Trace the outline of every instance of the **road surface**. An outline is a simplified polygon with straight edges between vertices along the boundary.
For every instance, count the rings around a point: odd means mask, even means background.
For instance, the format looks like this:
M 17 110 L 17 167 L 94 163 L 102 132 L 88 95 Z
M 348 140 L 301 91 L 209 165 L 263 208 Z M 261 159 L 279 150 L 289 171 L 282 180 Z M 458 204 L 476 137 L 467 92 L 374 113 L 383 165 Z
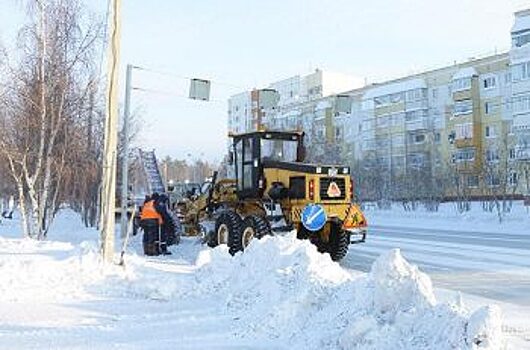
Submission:
M 530 234 L 505 234 L 490 232 L 469 232 L 434 228 L 430 229 L 372 225 L 366 243 L 351 246 L 348 255 L 341 263 L 344 267 L 368 272 L 372 263 L 383 251 L 399 247 L 407 260 L 417 265 L 431 276 L 435 287 L 461 291 L 465 293 L 509 303 L 530 306 Z

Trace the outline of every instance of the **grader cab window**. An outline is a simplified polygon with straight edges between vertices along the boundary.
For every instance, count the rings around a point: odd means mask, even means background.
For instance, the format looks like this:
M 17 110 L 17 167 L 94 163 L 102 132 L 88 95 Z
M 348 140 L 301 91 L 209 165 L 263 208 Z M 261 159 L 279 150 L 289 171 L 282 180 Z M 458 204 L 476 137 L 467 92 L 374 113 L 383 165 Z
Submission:
M 255 152 L 253 144 L 254 138 L 244 138 L 237 141 L 235 146 L 236 156 L 236 168 L 238 180 L 238 190 L 241 191 L 256 188 L 253 180 L 254 174 L 253 168 L 254 166 L 254 154 Z
M 261 139 L 261 156 L 262 160 L 280 161 L 287 162 L 296 162 L 298 155 L 298 141 L 296 140 L 268 139 Z

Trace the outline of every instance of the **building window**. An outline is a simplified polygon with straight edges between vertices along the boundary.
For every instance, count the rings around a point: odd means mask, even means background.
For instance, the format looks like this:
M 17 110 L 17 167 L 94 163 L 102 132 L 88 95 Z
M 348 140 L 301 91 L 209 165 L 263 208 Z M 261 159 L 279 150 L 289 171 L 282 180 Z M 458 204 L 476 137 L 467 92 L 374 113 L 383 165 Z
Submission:
M 516 156 L 516 152 L 515 148 L 510 148 L 509 151 L 509 159 L 511 160 L 515 160 Z
M 380 167 L 388 167 L 390 164 L 390 158 L 388 157 L 378 157 L 376 160 L 377 165 Z
M 496 136 L 495 130 L 494 126 L 486 126 L 485 129 L 485 137 L 488 138 L 495 138 Z
M 526 32 L 524 32 L 513 36 L 512 42 L 515 47 L 520 47 L 528 43 L 530 43 L 530 33 Z
M 530 62 L 524 62 L 526 63 L 517 64 L 512 66 L 512 73 L 511 71 L 512 77 L 512 81 L 515 82 L 522 80 L 525 80 L 530 78 Z
M 392 121 L 392 125 L 395 126 L 399 126 L 403 124 L 403 122 L 404 118 L 403 113 L 399 113 L 391 115 Z
M 420 153 L 416 154 L 410 154 L 408 157 L 408 165 L 412 167 L 422 167 L 424 164 L 424 155 Z
M 377 127 L 382 128 L 387 127 L 389 123 L 389 119 L 390 119 L 388 115 L 384 115 L 386 116 L 381 116 L 376 119 L 376 123 Z
M 487 174 L 485 178 L 487 186 L 490 187 L 496 187 L 500 186 L 500 179 L 499 177 L 492 174 Z
M 483 80 L 483 85 L 484 89 L 490 89 L 495 87 L 496 85 L 496 77 L 492 76 L 494 77 L 488 77 Z
M 335 135 L 336 139 L 340 139 L 342 134 L 341 131 L 341 129 L 337 127 L 335 130 Z
M 491 102 L 485 102 L 484 106 L 485 114 L 488 115 L 493 114 L 494 112 L 494 104 Z
M 457 79 L 453 80 L 452 85 L 453 92 L 461 91 L 470 89 L 471 87 L 471 79 L 472 78 L 469 77 L 465 78 Z
M 513 135 L 514 133 L 513 121 L 511 120 L 509 121 L 507 121 L 507 125 L 508 135 Z
M 455 139 L 457 140 L 472 139 L 473 135 L 473 123 L 465 123 L 461 124 L 456 124 L 455 127 Z
M 479 184 L 479 179 L 477 175 L 468 175 L 467 178 L 467 187 L 472 188 L 477 188 Z
M 434 139 L 435 143 L 440 143 L 441 141 L 441 133 L 439 132 L 435 132 L 434 135 Z
M 488 149 L 486 152 L 486 158 L 487 162 L 491 163 L 495 163 L 499 161 L 499 157 L 498 150 L 496 149 Z
M 460 150 L 459 150 L 453 154 L 453 162 L 461 162 L 474 161 L 475 159 L 475 149 L 473 148 L 465 148 Z
M 437 99 L 438 95 L 438 90 L 437 88 L 433 88 L 432 93 L 432 97 L 434 100 Z
M 405 121 L 408 122 L 415 122 L 420 120 L 426 116 L 425 112 L 421 110 L 417 110 L 413 111 L 410 111 L 405 113 Z
M 465 100 L 455 102 L 454 107 L 453 115 L 455 116 L 468 114 L 472 113 L 472 101 L 469 99 Z
M 523 113 L 530 112 L 530 95 L 526 95 L 522 96 L 514 97 L 513 102 L 513 107 L 514 113 Z
M 421 89 L 416 89 L 407 91 L 406 96 L 406 100 L 410 102 L 413 101 L 417 101 L 425 98 L 429 95 L 427 95 L 427 90 L 425 89 L 423 89 L 419 88 Z
M 513 187 L 517 186 L 518 182 L 518 180 L 517 173 L 515 171 L 511 171 L 508 176 L 508 184 Z
M 420 144 L 424 143 L 426 139 L 425 134 L 410 134 L 409 137 L 409 141 L 414 144 Z
M 442 164 L 441 158 L 440 154 L 436 153 L 438 154 L 435 154 L 434 159 L 434 163 L 436 167 L 440 167 Z

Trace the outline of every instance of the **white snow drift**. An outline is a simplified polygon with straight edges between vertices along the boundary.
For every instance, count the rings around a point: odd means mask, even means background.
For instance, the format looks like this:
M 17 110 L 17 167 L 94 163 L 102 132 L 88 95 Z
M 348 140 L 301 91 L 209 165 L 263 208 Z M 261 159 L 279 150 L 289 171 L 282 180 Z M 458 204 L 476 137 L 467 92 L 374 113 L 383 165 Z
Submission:
M 326 255 L 319 254 L 313 245 L 290 236 L 267 238 L 252 243 L 244 253 L 231 257 L 224 246 L 213 249 L 201 248 L 195 262 L 172 259 L 148 259 L 135 255 L 128 257 L 126 270 L 120 267 L 102 268 L 97 254 L 95 242 L 78 245 L 59 242 L 40 242 L 16 239 L 0 239 L 0 305 L 29 302 L 53 303 L 68 301 L 96 301 L 103 298 L 120 300 L 122 304 L 130 300 L 158 301 L 167 307 L 172 306 L 195 305 L 198 311 L 204 305 L 214 305 L 214 310 L 230 321 L 221 325 L 233 344 L 255 344 L 256 349 L 267 343 L 266 348 L 307 349 L 502 349 L 501 313 L 498 307 L 484 307 L 470 313 L 458 301 L 453 304 L 438 304 L 435 298 L 430 278 L 403 259 L 399 250 L 389 251 L 378 258 L 367 275 L 344 270 Z M 150 343 L 153 348 L 178 348 L 187 347 L 176 337 L 173 343 Z M 199 250 L 194 241 L 186 240 L 174 252 Z M 0 320 L 0 345 L 6 333 Z M 113 327 L 127 333 L 129 326 L 119 327 L 119 320 Z M 119 348 L 138 348 L 133 345 L 122 342 Z M 148 330 L 150 321 L 145 321 L 144 327 Z M 15 338 L 9 340 L 16 347 Z M 107 340 L 106 347 L 113 347 Z

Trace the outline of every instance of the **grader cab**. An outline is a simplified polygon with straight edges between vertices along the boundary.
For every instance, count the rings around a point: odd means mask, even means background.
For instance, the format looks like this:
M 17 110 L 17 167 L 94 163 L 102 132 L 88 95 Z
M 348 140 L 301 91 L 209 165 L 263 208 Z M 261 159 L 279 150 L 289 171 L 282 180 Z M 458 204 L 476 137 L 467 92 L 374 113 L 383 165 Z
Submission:
M 366 219 L 358 206 L 352 203 L 353 186 L 349 167 L 316 165 L 304 163 L 304 132 L 257 131 L 238 135 L 231 135 L 232 141 L 231 163 L 234 179 L 214 181 L 211 191 L 204 197 L 204 205 L 194 214 L 209 245 L 227 244 L 231 253 L 244 250 L 252 239 L 281 232 L 296 230 L 298 239 L 308 239 L 317 246 L 319 251 L 329 253 L 333 260 L 339 261 L 347 254 L 349 244 L 364 242 L 366 235 Z

